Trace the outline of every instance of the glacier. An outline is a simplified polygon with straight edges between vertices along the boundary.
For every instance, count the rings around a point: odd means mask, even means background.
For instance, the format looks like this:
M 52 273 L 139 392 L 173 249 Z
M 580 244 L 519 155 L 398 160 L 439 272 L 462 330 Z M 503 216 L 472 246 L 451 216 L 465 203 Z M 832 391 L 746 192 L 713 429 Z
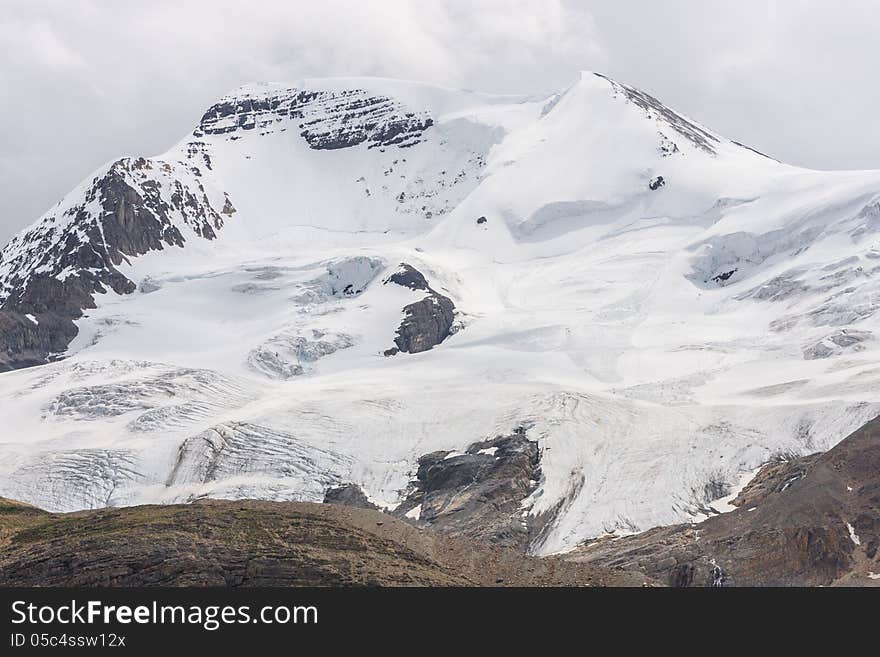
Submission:
M 388 79 L 326 79 L 242 87 L 219 100 L 185 139 L 160 156 L 109 162 L 0 251 L 0 332 L 33 345 L 63 319 L 76 328 L 47 340 L 42 359 L 0 374 L 0 494 L 56 511 L 220 497 L 320 501 L 328 487 L 357 483 L 373 503 L 390 510 L 402 503 L 422 455 L 441 450 L 460 453 L 473 443 L 521 429 L 540 446 L 542 478 L 523 505 L 523 514 L 553 514 L 549 527 L 529 549 L 538 555 L 570 550 L 588 538 L 687 521 L 736 488 L 742 476 L 778 455 L 824 451 L 880 412 L 877 330 L 880 319 L 880 171 L 821 172 L 786 165 L 717 134 L 642 91 L 586 71 L 569 88 L 546 97 L 495 96 Z M 455 323 L 430 350 L 387 355 L 410 308 L 431 298 L 424 288 L 385 284 L 404 263 L 423 275 L 431 292 L 454 302 Z

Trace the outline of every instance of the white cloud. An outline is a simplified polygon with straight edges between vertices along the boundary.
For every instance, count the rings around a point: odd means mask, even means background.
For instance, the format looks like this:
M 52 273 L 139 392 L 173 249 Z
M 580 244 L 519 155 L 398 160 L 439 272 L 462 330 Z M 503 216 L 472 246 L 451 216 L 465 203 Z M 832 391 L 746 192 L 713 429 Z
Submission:
M 159 153 L 185 134 L 214 99 L 242 83 L 259 80 L 285 81 L 330 75 L 373 75 L 419 79 L 439 84 L 502 93 L 538 93 L 564 87 L 581 68 L 599 70 L 652 92 L 671 105 L 723 132 L 783 159 L 819 168 L 879 167 L 880 131 L 873 130 L 875 108 L 880 104 L 880 88 L 873 81 L 880 16 L 870 0 L 851 0 L 841 7 L 813 0 L 746 3 L 681 0 L 653 3 L 631 0 L 480 0 L 417 0 L 176 1 L 6 0 L 0 16 L 0 179 L 0 241 L 30 222 L 100 164 L 119 155 Z
M 39 68 L 61 73 L 85 67 L 85 62 L 82 57 L 59 40 L 51 24 L 43 20 L 28 22 L 11 20 L 0 24 L 0 49 L 11 54 L 15 59 L 32 62 Z M 15 66 L 13 61 L 7 64 Z

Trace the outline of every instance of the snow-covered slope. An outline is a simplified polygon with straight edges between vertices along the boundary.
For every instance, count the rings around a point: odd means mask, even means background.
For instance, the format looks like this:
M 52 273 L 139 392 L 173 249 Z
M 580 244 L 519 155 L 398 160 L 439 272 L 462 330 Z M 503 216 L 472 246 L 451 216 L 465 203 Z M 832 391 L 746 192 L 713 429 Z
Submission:
M 878 355 L 880 172 L 815 172 L 788 166 L 715 134 L 638 90 L 586 72 L 570 88 L 549 98 L 497 97 L 390 80 L 340 79 L 241 88 L 211 107 L 190 135 L 158 158 L 119 160 L 99 170 L 0 254 L 0 367 L 56 362 L 0 374 L 0 495 L 59 510 L 215 496 L 320 501 L 329 487 L 355 482 L 378 504 L 394 508 L 412 487 L 419 457 L 440 450 L 459 453 L 475 442 L 520 428 L 539 443 L 541 476 L 521 506 L 524 516 L 549 519 L 531 546 L 538 554 L 568 549 L 587 537 L 678 522 L 705 512 L 747 473 L 775 456 L 824 450 L 880 412 Z

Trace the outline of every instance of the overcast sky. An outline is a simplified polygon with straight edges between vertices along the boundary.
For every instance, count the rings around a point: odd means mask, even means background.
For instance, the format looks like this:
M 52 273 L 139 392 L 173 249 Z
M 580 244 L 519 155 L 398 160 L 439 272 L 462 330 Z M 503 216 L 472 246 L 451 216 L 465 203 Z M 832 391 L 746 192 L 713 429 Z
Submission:
M 368 0 L 2 0 L 0 14 L 0 243 L 35 219 L 99 165 L 121 155 L 150 155 L 162 152 L 192 129 L 206 107 L 228 90 L 249 81 L 293 81 L 305 77 L 372 75 L 422 80 L 448 86 L 507 93 L 548 92 L 566 87 L 581 69 L 596 70 L 649 91 L 673 107 L 728 136 L 788 162 L 816 168 L 880 168 L 880 88 L 875 71 L 880 58 L 880 14 L 875 0 L 747 0 L 739 3 L 724 0 Z

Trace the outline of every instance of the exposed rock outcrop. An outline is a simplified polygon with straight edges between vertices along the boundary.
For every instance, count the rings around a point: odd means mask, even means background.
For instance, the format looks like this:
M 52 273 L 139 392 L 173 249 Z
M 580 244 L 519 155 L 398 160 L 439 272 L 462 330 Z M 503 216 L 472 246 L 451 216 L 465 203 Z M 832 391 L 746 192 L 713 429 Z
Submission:
M 822 457 L 822 452 L 805 456 L 779 460 L 766 464 L 743 489 L 731 503 L 734 507 L 751 508 L 761 503 L 769 496 L 780 493 L 785 490 L 795 482 L 804 477 L 811 467 Z
M 160 161 L 126 158 L 113 163 L 105 173 L 95 178 L 77 203 L 49 214 L 31 229 L 13 238 L 0 254 L 0 371 L 44 363 L 50 356 L 64 351 L 77 332 L 74 322 L 87 310 L 95 307 L 94 295 L 112 291 L 118 294 L 131 294 L 138 287 L 117 269 L 131 257 L 168 247 L 182 247 L 185 241 L 184 229 L 204 239 L 214 239 L 225 218 L 235 211 L 227 197 L 221 210 L 215 209 L 201 183 L 192 171 Z
M 356 484 L 345 484 L 345 485 L 329 489 L 326 492 L 323 500 L 325 504 L 334 504 L 358 508 L 378 510 L 378 507 L 370 502 L 360 486 Z
M 397 335 L 394 341 L 396 346 L 386 351 L 385 356 L 395 355 L 399 352 L 416 353 L 426 351 L 441 343 L 451 334 L 455 315 L 455 307 L 452 300 L 431 288 L 422 273 L 406 263 L 401 263 L 400 268 L 386 280 L 384 284 L 395 284 L 417 291 L 423 291 L 427 294 L 422 300 L 408 305 L 404 309 L 404 319 L 397 331 Z
M 222 100 L 210 108 L 202 118 L 194 135 L 230 135 L 233 140 L 240 131 L 258 130 L 261 135 L 286 129 L 289 122 L 293 121 L 310 147 L 317 150 L 334 150 L 366 144 L 368 148 L 407 147 L 420 143 L 422 133 L 433 125 L 434 121 L 427 112 L 410 110 L 397 100 L 357 89 L 335 90 L 302 90 L 280 87 L 266 86 L 249 91 L 243 90 Z
M 77 333 L 75 325 L 70 320 L 52 313 L 43 313 L 31 319 L 24 313 L 13 310 L 0 309 L 0 372 L 42 364 L 53 354 L 63 351 Z
M 415 519 L 420 523 L 447 534 L 482 539 L 494 544 L 526 551 L 541 529 L 528 514 L 522 504 L 536 488 L 541 478 L 540 455 L 537 443 L 529 440 L 521 428 L 512 434 L 474 443 L 462 454 L 443 451 L 431 453 L 421 457 L 412 492 L 394 513 Z
M 658 176 L 650 180 L 649 184 L 649 188 L 651 191 L 655 191 L 666 185 L 666 179 L 662 176 Z

